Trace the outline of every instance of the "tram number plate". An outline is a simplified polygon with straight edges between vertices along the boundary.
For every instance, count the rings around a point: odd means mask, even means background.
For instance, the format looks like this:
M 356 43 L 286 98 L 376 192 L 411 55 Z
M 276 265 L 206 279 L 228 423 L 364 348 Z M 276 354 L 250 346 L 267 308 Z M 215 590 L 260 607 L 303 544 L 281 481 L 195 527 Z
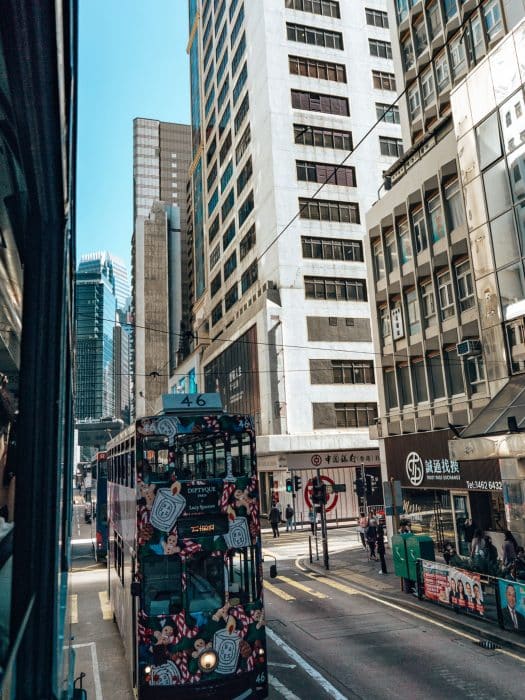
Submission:
M 200 414 L 205 415 L 211 412 L 222 412 L 222 404 L 220 394 L 216 393 L 202 393 L 184 394 L 171 394 L 163 396 L 163 409 L 168 412 Z

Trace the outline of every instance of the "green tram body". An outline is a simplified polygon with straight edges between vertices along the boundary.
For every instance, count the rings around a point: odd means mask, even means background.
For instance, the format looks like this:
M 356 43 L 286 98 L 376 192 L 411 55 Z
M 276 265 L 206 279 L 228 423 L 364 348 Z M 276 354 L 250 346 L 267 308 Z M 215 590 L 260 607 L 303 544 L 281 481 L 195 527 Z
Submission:
M 253 421 L 250 416 L 224 415 L 205 417 L 180 417 L 166 414 L 141 419 L 108 443 L 108 562 L 109 596 L 114 616 L 122 636 L 133 684 L 139 700 L 161 700 L 191 698 L 266 698 L 268 691 L 258 488 Z

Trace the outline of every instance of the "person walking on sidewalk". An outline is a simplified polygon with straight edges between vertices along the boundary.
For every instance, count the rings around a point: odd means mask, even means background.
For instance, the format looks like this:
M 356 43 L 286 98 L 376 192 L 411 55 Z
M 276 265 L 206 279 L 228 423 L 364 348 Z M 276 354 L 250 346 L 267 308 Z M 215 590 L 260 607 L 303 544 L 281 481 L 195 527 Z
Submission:
M 274 539 L 279 537 L 279 525 L 281 518 L 279 510 L 276 503 L 274 502 L 270 511 L 269 516 L 269 520 L 271 525 Z
M 366 539 L 369 549 L 369 560 L 379 561 L 378 560 L 375 553 L 377 540 L 377 524 L 375 519 L 371 518 L 365 533 Z
M 377 525 L 377 550 L 381 564 L 381 569 L 378 574 L 388 574 L 387 569 L 385 555 L 384 529 L 384 528 L 381 522 Z
M 313 535 L 315 535 L 315 527 L 316 515 L 315 511 L 313 507 L 310 507 L 308 516 L 309 518 L 312 534 Z
M 363 547 L 366 551 L 367 547 L 365 537 L 365 532 L 368 525 L 368 518 L 366 517 L 364 512 L 361 512 L 358 521 L 358 526 L 357 528 Z
M 286 526 L 286 532 L 290 532 L 293 531 L 293 521 L 294 511 L 293 507 L 289 504 L 288 503 L 285 510 Z

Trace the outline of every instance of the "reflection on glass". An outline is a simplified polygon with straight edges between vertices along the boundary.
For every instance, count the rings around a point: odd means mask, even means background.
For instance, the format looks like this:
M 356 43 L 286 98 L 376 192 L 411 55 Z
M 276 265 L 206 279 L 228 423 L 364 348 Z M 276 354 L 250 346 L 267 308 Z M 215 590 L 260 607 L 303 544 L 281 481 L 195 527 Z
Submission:
M 525 144 L 508 156 L 508 162 L 509 174 L 513 198 L 515 203 L 525 202 Z
M 525 280 L 522 262 L 521 261 L 497 272 L 497 274 L 500 291 L 500 296 L 504 319 L 509 320 L 525 313 Z
M 505 160 L 504 158 L 484 173 L 483 178 L 485 189 L 489 219 L 491 219 L 510 208 L 512 204 L 507 170 Z
M 490 226 L 496 267 L 499 268 L 515 260 L 520 257 L 520 253 L 515 229 L 513 213 L 514 212 L 510 211 L 491 222 Z
M 145 613 L 152 616 L 163 615 L 170 615 L 178 613 L 182 606 L 181 569 L 181 561 L 179 557 L 161 556 L 152 555 L 144 558 L 142 565 L 144 599 L 143 604 Z
M 187 585 L 186 591 L 187 599 L 187 606 L 190 613 L 197 613 L 216 612 L 223 604 L 225 593 L 225 570 L 222 558 L 207 556 L 202 557 L 195 557 L 189 560 L 186 567 Z
M 500 120 L 502 129 L 505 152 L 509 153 L 524 143 L 525 139 L 525 103 L 523 95 L 523 90 L 520 89 L 517 93 L 507 100 L 500 108 Z
M 489 165 L 495 160 L 501 156 L 502 152 L 499 133 L 497 113 L 494 113 L 484 120 L 476 130 L 480 161 L 480 168 L 483 169 Z

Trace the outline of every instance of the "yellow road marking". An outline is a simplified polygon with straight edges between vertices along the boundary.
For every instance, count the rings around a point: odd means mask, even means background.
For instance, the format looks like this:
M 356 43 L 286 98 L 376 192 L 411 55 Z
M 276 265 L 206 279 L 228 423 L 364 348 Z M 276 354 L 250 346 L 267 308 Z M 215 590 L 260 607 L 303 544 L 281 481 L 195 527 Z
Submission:
M 326 599 L 328 596 L 322 593 L 320 593 L 305 585 L 292 579 L 285 576 L 279 575 L 279 579 L 313 596 L 320 599 Z
M 283 591 L 277 587 L 266 581 L 264 581 L 264 587 L 271 592 L 278 596 L 287 601 L 295 600 L 296 598 Z
M 107 620 L 112 618 L 112 612 L 110 604 L 107 597 L 107 591 L 102 591 L 98 593 L 99 597 L 100 603 L 103 619 Z
M 390 602 L 377 597 L 371 594 L 345 586 L 337 581 L 321 576 L 317 576 L 313 574 L 308 574 L 309 577 L 331 587 L 348 593 L 354 595 L 360 595 L 381 604 L 394 609 L 440 628 L 476 643 L 479 641 L 479 638 L 433 619 Z M 505 649 L 500 648 L 493 651 L 503 654 L 521 662 L 525 664 L 525 659 L 521 656 Z
M 70 597 L 71 623 L 73 624 L 78 623 L 78 594 L 71 594 Z

